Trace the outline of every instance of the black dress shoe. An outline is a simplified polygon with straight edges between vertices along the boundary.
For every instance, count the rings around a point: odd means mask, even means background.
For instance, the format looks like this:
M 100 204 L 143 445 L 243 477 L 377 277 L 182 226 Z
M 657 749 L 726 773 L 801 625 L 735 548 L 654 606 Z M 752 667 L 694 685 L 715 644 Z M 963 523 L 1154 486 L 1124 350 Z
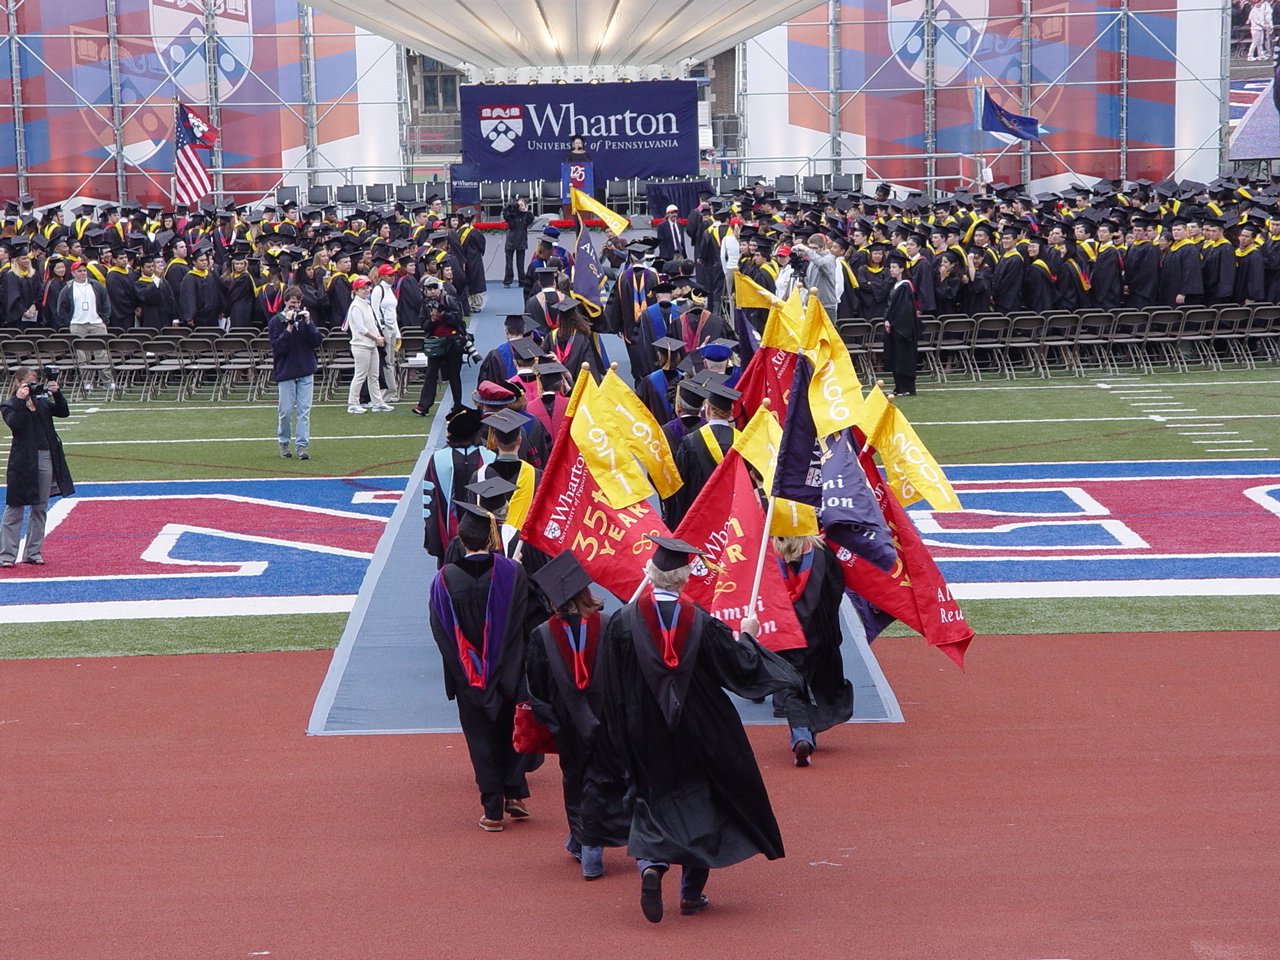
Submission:
M 640 899 L 642 911 L 647 920 L 653 923 L 659 923 L 663 917 L 662 882 L 663 874 L 661 870 L 656 867 L 649 867 L 641 872 L 641 894 Z
M 681 900 L 680 905 L 680 914 L 686 916 L 693 915 L 701 912 L 708 908 L 709 904 L 709 899 L 704 893 L 695 900 L 689 901 Z

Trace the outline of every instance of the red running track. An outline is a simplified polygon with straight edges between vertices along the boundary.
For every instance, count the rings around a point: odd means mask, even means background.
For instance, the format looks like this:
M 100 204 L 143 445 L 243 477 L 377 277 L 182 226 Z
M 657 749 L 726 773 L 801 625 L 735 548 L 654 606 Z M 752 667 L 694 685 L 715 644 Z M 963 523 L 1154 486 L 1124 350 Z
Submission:
M 1280 739 L 1278 634 L 1218 634 L 981 638 L 964 674 L 918 641 L 883 640 L 875 648 L 908 716 L 906 725 L 847 726 L 823 736 L 812 769 L 793 769 L 779 726 L 750 731 L 783 828 L 789 857 L 777 863 L 754 861 L 712 874 L 709 912 L 652 926 L 639 914 L 637 877 L 620 851 L 607 852 L 608 877 L 587 885 L 560 847 L 565 831 L 553 761 L 533 776 L 532 820 L 488 836 L 474 825 L 480 812 L 460 736 L 304 737 L 304 725 L 330 656 L 328 652 L 0 662 L 0 891 L 0 956 L 17 960 L 269 958 L 517 958 L 794 956 L 918 960 L 1038 960 L 1044 958 L 1267 960 L 1280 955 Z

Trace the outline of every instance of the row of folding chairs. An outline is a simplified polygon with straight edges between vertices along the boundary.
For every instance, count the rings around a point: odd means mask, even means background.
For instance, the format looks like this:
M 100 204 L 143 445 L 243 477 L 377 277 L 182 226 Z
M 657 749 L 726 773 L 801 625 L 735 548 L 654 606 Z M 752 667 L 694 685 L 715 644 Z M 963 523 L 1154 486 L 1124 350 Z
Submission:
M 1184 372 L 1193 368 L 1216 370 L 1229 366 L 1249 368 L 1280 362 L 1280 304 L 1130 310 L 1030 313 L 922 317 L 918 351 L 921 371 L 940 382 L 961 379 L 1112 375 L 1128 369 L 1147 374 L 1159 370 Z M 836 325 L 855 363 L 869 380 L 875 377 L 883 350 L 883 322 L 842 320 Z

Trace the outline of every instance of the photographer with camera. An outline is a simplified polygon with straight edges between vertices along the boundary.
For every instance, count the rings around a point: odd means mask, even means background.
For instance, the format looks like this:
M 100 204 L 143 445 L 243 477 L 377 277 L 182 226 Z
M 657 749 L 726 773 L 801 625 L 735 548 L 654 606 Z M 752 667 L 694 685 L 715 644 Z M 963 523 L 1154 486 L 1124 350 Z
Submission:
M 294 449 L 299 460 L 309 460 L 309 424 L 314 392 L 314 376 L 318 368 L 317 351 L 322 341 L 321 334 L 303 303 L 303 292 L 299 286 L 290 286 L 283 293 L 283 308 L 269 319 L 268 334 L 273 356 L 273 378 L 278 386 L 278 438 L 280 457 L 290 458 L 291 422 L 296 416 L 296 423 L 293 427 Z
M 502 211 L 502 217 L 506 224 L 506 233 L 504 247 L 504 287 L 510 287 L 513 282 L 520 282 L 526 271 L 525 263 L 529 232 L 532 228 L 535 218 L 524 197 L 518 195 L 513 202 L 507 204 Z
M 29 506 L 30 512 L 23 562 L 35 565 L 44 565 L 42 551 L 49 498 L 56 495 L 68 496 L 74 493 L 74 486 L 52 418 L 69 416 L 68 406 L 59 384 L 58 368 L 46 367 L 44 383 L 27 366 L 16 369 L 11 397 L 0 405 L 0 413 L 13 436 L 6 473 L 6 506 L 0 531 L 0 567 L 12 569 L 17 561 L 24 515 Z
M 471 339 L 463 320 L 460 303 L 447 289 L 445 284 L 437 277 L 429 276 L 423 282 L 423 301 L 420 318 L 426 337 L 423 350 L 427 357 L 427 368 L 418 403 L 413 412 L 420 416 L 427 416 L 435 402 L 437 383 L 442 378 L 447 380 L 452 394 L 454 411 L 462 406 L 461 370 L 464 354 L 469 350 L 469 356 L 475 363 L 481 360 L 470 345 Z

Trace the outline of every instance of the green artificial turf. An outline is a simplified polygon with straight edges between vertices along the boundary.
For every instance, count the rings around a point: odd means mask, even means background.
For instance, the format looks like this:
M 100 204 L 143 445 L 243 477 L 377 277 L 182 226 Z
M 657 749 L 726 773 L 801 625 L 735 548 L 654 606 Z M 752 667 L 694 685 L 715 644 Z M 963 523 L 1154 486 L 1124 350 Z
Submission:
M 65 624 L 34 624 L 6 631 L 0 642 L 0 659 L 90 657 L 326 649 L 336 645 L 347 619 L 345 614 L 292 615 L 85 621 Z

